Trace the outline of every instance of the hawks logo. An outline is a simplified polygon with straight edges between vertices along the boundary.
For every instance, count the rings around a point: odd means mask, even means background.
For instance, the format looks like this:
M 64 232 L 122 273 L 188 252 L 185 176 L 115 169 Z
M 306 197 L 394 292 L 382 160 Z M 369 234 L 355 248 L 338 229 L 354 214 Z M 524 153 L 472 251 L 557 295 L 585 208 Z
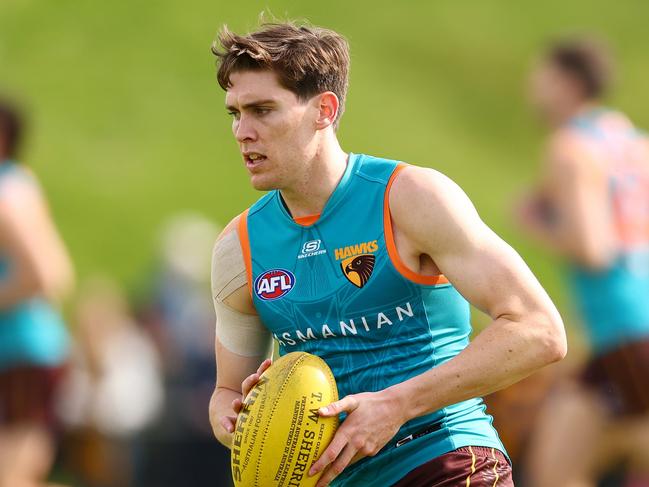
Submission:
M 361 289 L 367 282 L 372 274 L 375 262 L 375 256 L 371 254 L 363 254 L 353 257 L 347 258 L 341 262 L 341 267 L 346 278 L 352 283 Z
M 292 290 L 295 284 L 295 277 L 291 272 L 281 269 L 273 269 L 258 276 L 254 284 L 254 289 L 257 296 L 263 300 L 274 300 L 282 297 Z
M 361 289 L 368 281 L 374 268 L 375 262 L 375 256 L 372 254 L 378 250 L 378 245 L 376 240 L 348 246 L 334 250 L 336 260 L 341 260 L 341 268 L 346 278 L 353 284 Z

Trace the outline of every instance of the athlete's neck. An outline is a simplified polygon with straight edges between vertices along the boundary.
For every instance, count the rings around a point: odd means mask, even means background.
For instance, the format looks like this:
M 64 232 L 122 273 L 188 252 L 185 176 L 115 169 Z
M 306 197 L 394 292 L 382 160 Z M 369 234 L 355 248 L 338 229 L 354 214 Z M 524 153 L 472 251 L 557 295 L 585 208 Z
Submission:
M 348 156 L 341 148 L 334 134 L 331 138 L 322 144 L 311 161 L 307 161 L 304 166 L 307 170 L 294 183 L 290 188 L 284 188 L 279 191 L 291 215 L 295 218 L 320 214 L 329 198 L 336 188 L 342 177 L 346 168 Z
M 576 102 L 573 104 L 567 104 L 555 113 L 551 121 L 551 123 L 554 128 L 558 128 L 569 122 L 571 120 L 587 113 L 599 106 L 598 101 L 588 101 Z

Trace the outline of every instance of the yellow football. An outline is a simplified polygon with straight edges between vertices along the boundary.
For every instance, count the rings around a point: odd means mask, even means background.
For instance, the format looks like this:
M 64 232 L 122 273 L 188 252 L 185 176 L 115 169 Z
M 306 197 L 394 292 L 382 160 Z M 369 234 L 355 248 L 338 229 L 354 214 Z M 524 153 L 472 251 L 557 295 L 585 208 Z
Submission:
M 318 409 L 338 399 L 337 387 L 331 370 L 321 358 L 304 352 L 291 352 L 278 359 L 262 374 L 258 383 L 249 393 L 238 416 L 231 449 L 231 468 L 236 487 L 314 487 L 320 475 L 309 477 L 308 471 L 313 463 L 325 449 L 333 437 L 338 426 L 338 417 L 320 417 Z

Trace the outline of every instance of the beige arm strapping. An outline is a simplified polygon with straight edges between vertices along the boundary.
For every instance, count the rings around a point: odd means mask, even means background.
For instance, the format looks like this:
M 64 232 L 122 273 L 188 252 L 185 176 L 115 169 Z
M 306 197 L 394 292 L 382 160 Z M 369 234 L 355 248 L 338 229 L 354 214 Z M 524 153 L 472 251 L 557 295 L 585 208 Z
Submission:
M 263 324 L 258 315 L 243 313 L 226 304 L 225 300 L 236 291 L 247 285 L 246 271 L 243 255 L 236 230 L 234 228 L 230 231 L 225 230 L 223 235 L 217 240 L 214 249 L 212 263 L 212 293 L 216 315 L 216 336 L 223 346 L 232 352 L 244 356 L 265 356 L 269 353 L 272 341 L 270 332 Z

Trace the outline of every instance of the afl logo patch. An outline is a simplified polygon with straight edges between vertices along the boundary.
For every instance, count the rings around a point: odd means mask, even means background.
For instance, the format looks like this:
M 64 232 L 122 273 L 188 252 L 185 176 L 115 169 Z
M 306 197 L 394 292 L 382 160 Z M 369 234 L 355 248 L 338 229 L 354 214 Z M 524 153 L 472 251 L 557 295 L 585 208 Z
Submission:
M 291 272 L 281 269 L 274 269 L 265 272 L 257 277 L 254 284 L 254 289 L 257 296 L 263 300 L 274 300 L 282 297 L 292 290 L 295 284 L 295 276 Z

